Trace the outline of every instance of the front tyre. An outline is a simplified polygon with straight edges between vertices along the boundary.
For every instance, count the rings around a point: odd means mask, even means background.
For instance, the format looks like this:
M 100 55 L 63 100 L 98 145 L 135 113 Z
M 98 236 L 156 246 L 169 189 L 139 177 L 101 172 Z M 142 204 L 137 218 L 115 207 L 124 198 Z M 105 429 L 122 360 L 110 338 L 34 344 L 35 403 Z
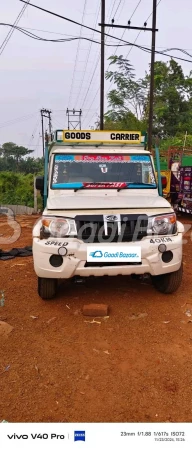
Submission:
M 56 279 L 42 278 L 38 277 L 38 293 L 41 298 L 45 300 L 48 300 L 53 298 L 54 297 L 55 297 L 57 289 L 57 281 Z
M 160 292 L 166 294 L 170 294 L 176 291 L 180 286 L 182 281 L 183 269 L 183 264 L 182 262 L 180 269 L 174 272 L 169 273 L 157 276 L 152 276 L 152 282 L 155 288 Z

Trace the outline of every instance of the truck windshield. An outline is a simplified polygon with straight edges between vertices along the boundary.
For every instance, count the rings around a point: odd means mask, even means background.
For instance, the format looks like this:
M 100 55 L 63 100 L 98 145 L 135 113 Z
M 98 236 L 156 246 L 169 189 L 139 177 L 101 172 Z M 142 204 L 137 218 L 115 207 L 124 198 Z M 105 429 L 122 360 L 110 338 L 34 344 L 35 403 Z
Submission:
M 55 154 L 54 159 L 51 184 L 51 189 L 72 189 L 76 190 L 81 189 L 119 189 L 117 190 L 135 188 L 151 189 L 157 187 L 153 168 L 150 156 L 141 154 L 118 155 L 112 154 Z

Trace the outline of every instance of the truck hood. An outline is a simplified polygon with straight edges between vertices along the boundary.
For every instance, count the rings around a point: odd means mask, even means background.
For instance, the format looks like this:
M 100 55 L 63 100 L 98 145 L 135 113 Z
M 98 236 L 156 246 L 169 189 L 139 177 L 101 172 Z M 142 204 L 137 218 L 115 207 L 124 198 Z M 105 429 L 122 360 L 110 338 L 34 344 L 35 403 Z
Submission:
M 98 191 L 91 192 L 79 191 L 71 193 L 56 192 L 52 193 L 51 197 L 48 197 L 46 210 L 65 210 L 108 209 L 114 209 L 129 208 L 133 209 L 142 208 L 142 209 L 167 208 L 171 207 L 170 203 L 164 198 L 159 196 L 157 190 L 142 189 L 142 190 L 135 189 L 134 191 L 113 191 L 109 193 L 98 193 Z

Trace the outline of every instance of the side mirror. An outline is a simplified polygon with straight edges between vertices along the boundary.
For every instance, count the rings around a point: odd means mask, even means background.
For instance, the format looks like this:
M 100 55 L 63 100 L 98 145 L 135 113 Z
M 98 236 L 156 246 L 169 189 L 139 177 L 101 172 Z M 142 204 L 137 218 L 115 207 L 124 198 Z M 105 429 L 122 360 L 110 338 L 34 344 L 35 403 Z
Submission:
M 162 187 L 164 190 L 167 186 L 167 180 L 166 176 L 161 176 Z
M 42 192 L 43 192 L 44 188 L 44 176 L 40 176 L 36 177 L 35 183 L 36 189 Z

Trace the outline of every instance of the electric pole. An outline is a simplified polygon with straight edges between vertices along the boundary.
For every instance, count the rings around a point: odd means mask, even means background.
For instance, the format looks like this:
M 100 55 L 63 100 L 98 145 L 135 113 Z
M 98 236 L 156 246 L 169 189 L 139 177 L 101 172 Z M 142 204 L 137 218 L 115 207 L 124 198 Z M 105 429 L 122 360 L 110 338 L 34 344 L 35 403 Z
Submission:
M 154 97 L 154 76 L 155 56 L 155 52 L 156 34 L 155 30 L 156 26 L 156 18 L 157 4 L 157 0 L 153 0 L 153 6 L 152 27 L 152 35 L 151 56 L 151 61 L 150 82 L 150 87 L 149 108 L 149 118 L 148 139 L 148 150 L 152 150 L 152 142 L 153 122 L 153 117 Z
M 49 131 L 50 135 L 52 130 L 51 117 L 51 110 L 43 109 L 40 110 L 41 118 L 42 134 L 42 141 L 43 153 L 43 157 L 45 152 L 45 147 L 44 130 L 44 121 L 43 119 L 44 117 L 48 119 Z
M 49 118 L 48 116 L 49 120 L 49 133 L 51 134 L 52 129 L 51 118 L 51 111 L 49 111 Z
M 103 130 L 104 128 L 104 90 L 105 70 L 104 63 L 105 49 L 105 36 L 104 34 L 105 30 L 104 26 L 105 22 L 105 0 L 101 0 L 101 70 L 100 89 L 100 130 Z
M 44 136 L 44 129 L 43 116 L 42 111 L 44 110 L 39 111 L 41 112 L 41 120 L 42 134 L 42 140 L 43 154 L 43 158 L 44 156 L 45 149 Z
M 156 18 L 157 4 L 157 0 L 153 0 L 153 11 L 152 24 L 152 28 L 148 27 L 146 21 L 143 27 L 131 26 L 131 20 L 128 21 L 128 25 L 118 25 L 114 24 L 114 19 L 112 19 L 111 24 L 105 23 L 105 0 L 101 0 L 101 23 L 98 25 L 101 26 L 101 86 L 100 109 L 100 129 L 103 129 L 104 100 L 104 35 L 104 31 L 105 27 L 128 29 L 149 31 L 152 32 L 151 62 L 150 87 L 149 115 L 148 140 L 148 147 L 150 151 L 152 144 L 152 138 L 153 116 L 153 108 L 154 86 L 154 75 L 155 53 L 155 47 L 156 33 L 159 29 L 156 29 Z
M 70 126 L 71 126 L 73 130 L 77 129 L 81 130 L 81 122 L 82 110 L 74 110 L 76 109 L 70 110 L 67 107 L 66 114 L 68 117 L 68 130 L 70 130 Z

